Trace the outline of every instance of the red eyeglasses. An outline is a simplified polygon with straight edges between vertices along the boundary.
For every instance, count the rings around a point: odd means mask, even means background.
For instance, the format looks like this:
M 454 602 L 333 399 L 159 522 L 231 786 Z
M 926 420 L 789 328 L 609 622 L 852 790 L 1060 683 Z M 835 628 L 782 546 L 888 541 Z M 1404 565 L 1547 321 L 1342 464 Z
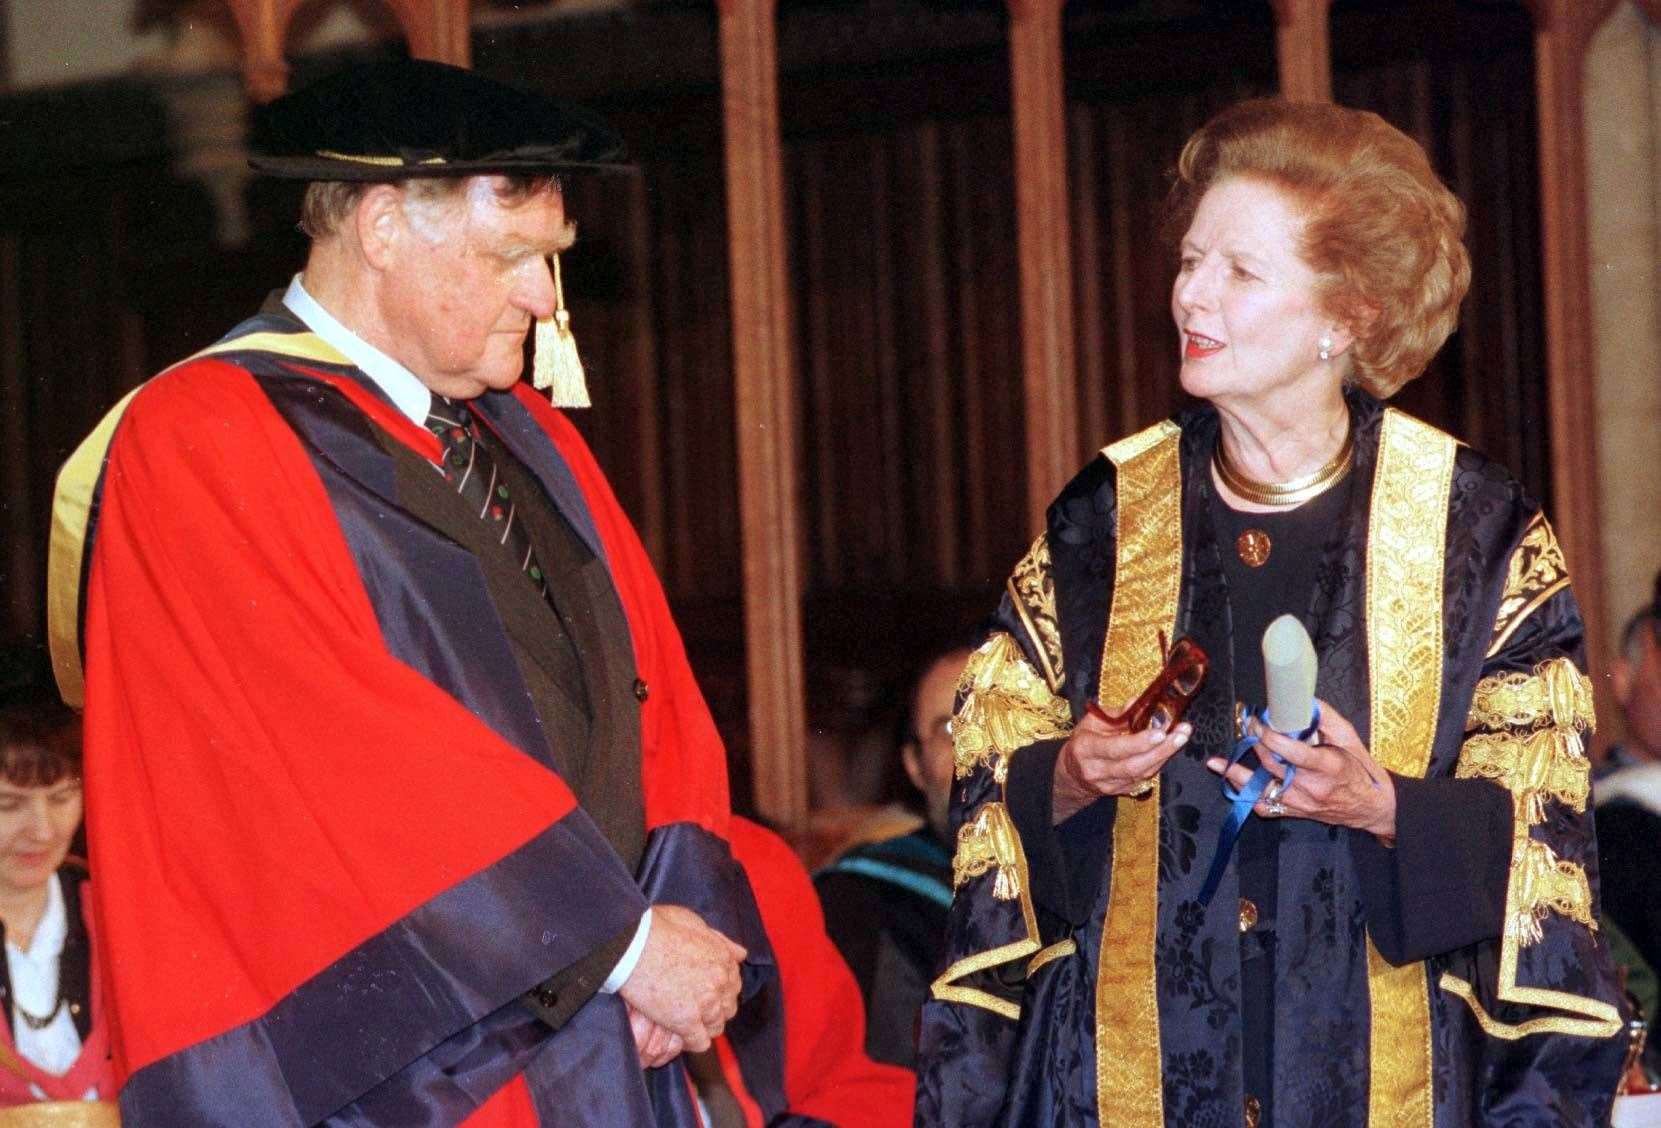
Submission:
M 1161 631 L 1160 638 L 1163 667 L 1144 692 L 1120 714 L 1110 714 L 1094 700 L 1087 705 L 1088 711 L 1107 723 L 1135 732 L 1147 730 L 1167 731 L 1179 723 L 1203 683 L 1209 667 L 1209 659 L 1201 647 L 1186 637 L 1179 640 L 1167 650 L 1165 637 Z

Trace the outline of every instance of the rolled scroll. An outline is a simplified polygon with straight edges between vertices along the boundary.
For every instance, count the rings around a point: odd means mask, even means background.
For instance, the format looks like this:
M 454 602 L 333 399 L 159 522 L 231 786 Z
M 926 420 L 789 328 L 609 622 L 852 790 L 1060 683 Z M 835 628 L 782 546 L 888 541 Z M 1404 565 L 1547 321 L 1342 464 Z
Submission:
M 1290 734 L 1300 733 L 1311 725 L 1317 673 L 1317 660 L 1314 648 L 1306 629 L 1296 616 L 1285 614 L 1273 621 L 1265 631 L 1261 643 L 1265 666 L 1265 681 L 1269 724 L 1278 731 Z

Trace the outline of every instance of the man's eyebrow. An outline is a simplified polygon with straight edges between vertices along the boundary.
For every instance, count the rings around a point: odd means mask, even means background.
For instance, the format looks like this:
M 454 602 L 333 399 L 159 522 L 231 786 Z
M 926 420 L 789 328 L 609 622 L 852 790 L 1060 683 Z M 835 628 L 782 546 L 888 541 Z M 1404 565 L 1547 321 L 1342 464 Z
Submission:
M 545 257 L 568 250 L 575 243 L 576 229 L 574 224 L 567 223 L 552 240 L 515 240 L 501 247 L 501 253 L 508 257 L 516 257 L 524 255 L 539 255 Z

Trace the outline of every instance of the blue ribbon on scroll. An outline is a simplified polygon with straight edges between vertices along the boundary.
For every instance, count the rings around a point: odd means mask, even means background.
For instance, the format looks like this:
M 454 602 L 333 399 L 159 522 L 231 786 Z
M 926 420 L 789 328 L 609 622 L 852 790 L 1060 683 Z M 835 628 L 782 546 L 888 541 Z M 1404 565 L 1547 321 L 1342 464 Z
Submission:
M 1200 896 L 1201 905 L 1209 905 L 1245 822 L 1252 816 L 1254 807 L 1273 776 L 1261 762 L 1245 785 L 1237 791 L 1225 778 L 1222 783 L 1223 794 L 1233 806 L 1219 831 L 1217 844 Z M 1228 761 L 1230 766 L 1240 762 L 1247 752 L 1259 745 L 1261 737 L 1248 731 L 1236 743 Z M 1318 703 L 1313 705 L 1310 723 L 1299 732 L 1286 734 L 1300 741 L 1307 741 L 1319 728 L 1320 710 Z M 1271 753 L 1275 761 L 1286 768 L 1282 790 L 1291 786 L 1297 769 L 1278 755 Z M 1247 719 L 1255 719 L 1264 727 L 1270 727 L 1267 708 L 1246 713 Z

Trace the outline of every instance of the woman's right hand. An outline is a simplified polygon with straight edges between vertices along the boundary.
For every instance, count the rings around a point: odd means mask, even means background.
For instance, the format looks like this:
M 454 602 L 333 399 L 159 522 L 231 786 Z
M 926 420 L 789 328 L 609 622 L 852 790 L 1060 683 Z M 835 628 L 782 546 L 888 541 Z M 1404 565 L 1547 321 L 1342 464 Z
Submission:
M 1062 748 L 1056 760 L 1053 796 L 1053 822 L 1059 824 L 1095 800 L 1105 796 L 1141 795 L 1147 791 L 1153 779 L 1172 756 L 1185 745 L 1193 730 L 1186 721 L 1167 732 L 1150 730 L 1132 733 L 1087 711 Z

